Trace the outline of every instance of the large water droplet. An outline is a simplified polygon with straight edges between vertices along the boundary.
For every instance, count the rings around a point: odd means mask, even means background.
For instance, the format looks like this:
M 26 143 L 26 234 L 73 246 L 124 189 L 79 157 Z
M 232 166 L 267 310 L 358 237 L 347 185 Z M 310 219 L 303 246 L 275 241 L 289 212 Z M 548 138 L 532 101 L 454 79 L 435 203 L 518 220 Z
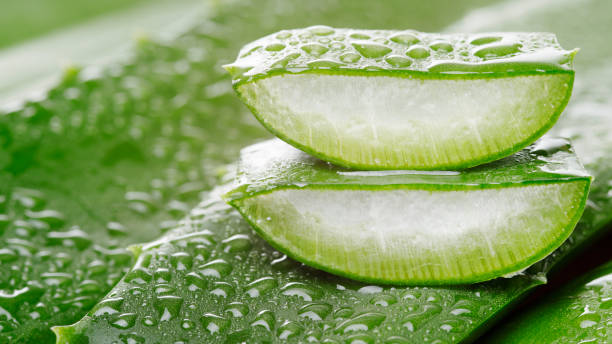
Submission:
M 290 282 L 281 288 L 281 294 L 288 296 L 296 296 L 303 299 L 305 301 L 312 301 L 321 297 L 322 293 L 320 290 L 313 286 L 304 283 L 298 282 Z
M 220 278 L 228 275 L 232 270 L 232 266 L 228 262 L 223 259 L 216 259 L 199 267 L 200 272 L 205 276 Z
M 397 34 L 390 37 L 390 40 L 396 43 L 406 45 L 412 45 L 417 43 L 421 41 L 415 36 L 415 35 L 407 33 L 399 33 L 401 34 Z
M 351 45 L 363 56 L 367 58 L 377 58 L 382 57 L 390 53 L 393 50 L 384 45 L 364 42 L 355 42 Z
M 208 313 L 201 317 L 202 324 L 205 329 L 212 334 L 216 334 L 224 331 L 229 327 L 230 323 L 229 319 L 210 313 Z
M 183 302 L 183 298 L 178 296 L 169 295 L 165 295 L 156 297 L 154 305 L 158 312 L 160 321 L 168 321 L 178 316 Z
M 251 241 L 248 235 L 242 234 L 237 234 L 226 239 L 222 241 L 224 248 L 223 247 L 224 252 L 233 253 L 241 252 L 250 250 L 252 246 Z
M 319 321 L 324 319 L 328 316 L 332 309 L 331 305 L 323 303 L 312 303 L 302 306 L 298 311 L 298 316 L 308 318 L 315 321 Z
M 264 328 L 269 331 L 273 331 L 275 323 L 275 318 L 273 313 L 269 310 L 263 310 L 256 315 L 255 319 L 251 324 L 252 327 L 260 327 Z
M 246 292 L 249 296 L 253 298 L 258 297 L 263 294 L 277 287 L 278 283 L 274 278 L 270 277 L 264 277 L 254 281 L 250 283 L 246 286 Z
M 307 53 L 313 56 L 320 56 L 327 52 L 328 50 L 329 49 L 325 46 L 317 43 L 310 43 L 312 44 L 307 44 L 302 46 L 301 49 Z
M 337 325 L 335 331 L 339 332 L 346 333 L 354 331 L 368 331 L 378 326 L 385 320 L 386 316 L 382 313 L 368 312 L 370 313 L 365 313 L 344 321 Z

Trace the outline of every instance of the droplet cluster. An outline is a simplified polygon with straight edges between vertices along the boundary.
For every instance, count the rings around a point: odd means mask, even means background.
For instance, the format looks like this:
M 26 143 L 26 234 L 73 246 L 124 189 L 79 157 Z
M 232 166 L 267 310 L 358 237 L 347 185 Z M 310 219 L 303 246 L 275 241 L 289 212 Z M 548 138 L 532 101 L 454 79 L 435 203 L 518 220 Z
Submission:
M 439 34 L 418 32 L 413 30 L 402 31 L 339 29 L 323 26 L 313 26 L 305 29 L 286 30 L 275 33 L 248 44 L 241 50 L 236 61 L 226 67 L 236 82 L 241 82 L 256 77 L 281 72 L 299 72 L 315 69 L 324 69 L 362 71 L 401 70 L 424 72 L 430 71 L 454 73 L 459 72 L 495 71 L 492 66 L 503 72 L 515 70 L 522 63 L 541 63 L 540 67 L 530 66 L 531 70 L 548 69 L 552 68 L 563 69 L 571 66 L 571 52 L 562 50 L 554 35 L 546 33 L 499 33 L 477 34 Z
M 133 268 L 105 299 L 94 307 L 87 317 L 74 327 L 78 336 L 86 336 L 92 340 L 124 340 L 128 338 L 138 343 L 203 341 L 208 342 L 243 342 L 252 339 L 274 342 L 375 343 L 384 340 L 391 343 L 421 342 L 426 343 L 456 342 L 480 324 L 478 320 L 492 315 L 496 310 L 490 305 L 511 298 L 514 290 L 520 290 L 533 283 L 527 277 L 470 287 L 436 288 L 401 288 L 362 284 L 314 270 L 290 259 L 272 248 L 254 233 L 235 210 L 217 200 L 206 202 L 194 209 L 181 225 L 153 244 L 144 246 Z

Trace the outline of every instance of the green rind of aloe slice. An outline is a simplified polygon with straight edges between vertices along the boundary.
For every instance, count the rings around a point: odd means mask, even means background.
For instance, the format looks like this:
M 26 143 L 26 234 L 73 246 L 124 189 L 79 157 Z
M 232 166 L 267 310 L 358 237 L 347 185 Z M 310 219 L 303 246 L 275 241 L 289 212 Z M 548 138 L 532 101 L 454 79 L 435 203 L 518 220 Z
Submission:
M 589 342 L 603 343 L 609 341 L 612 336 L 610 332 L 612 317 L 612 261 L 590 272 L 556 292 L 541 299 L 534 307 L 527 310 L 514 320 L 507 322 L 485 340 L 486 342 L 495 343 L 540 343 L 545 342 L 566 343 Z
M 376 283 L 414 285 L 435 285 L 479 282 L 518 272 L 547 256 L 569 236 L 583 211 L 591 179 L 575 157 L 567 140 L 554 138 L 545 138 L 521 152 L 496 162 L 460 172 L 449 171 L 425 172 L 412 171 L 362 172 L 345 170 L 313 158 L 279 140 L 272 140 L 244 148 L 237 177 L 239 185 L 227 195 L 229 201 L 261 235 L 276 248 L 295 259 L 311 266 L 346 277 Z
M 315 156 L 338 165 L 359 169 L 412 169 L 425 170 L 466 168 L 499 159 L 522 149 L 544 134 L 556 122 L 570 97 L 574 76 L 571 66 L 575 51 L 562 50 L 553 34 L 539 33 L 436 34 L 405 31 L 337 29 L 318 26 L 304 29 L 282 31 L 262 38 L 245 46 L 234 63 L 224 66 L 234 78 L 234 89 L 264 127 L 283 140 Z

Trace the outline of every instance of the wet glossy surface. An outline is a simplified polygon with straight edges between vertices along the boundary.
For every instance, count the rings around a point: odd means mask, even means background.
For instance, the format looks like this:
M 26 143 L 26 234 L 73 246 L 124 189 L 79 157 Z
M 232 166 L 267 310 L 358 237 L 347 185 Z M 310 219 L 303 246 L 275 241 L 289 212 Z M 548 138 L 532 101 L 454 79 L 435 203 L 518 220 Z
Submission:
M 541 300 L 539 304 L 524 315 L 521 319 L 508 323 L 495 335 L 488 338 L 488 342 L 497 343 L 536 343 L 540 342 L 561 343 L 608 343 L 612 338 L 612 262 L 596 269 L 559 291 Z
M 537 72 L 557 70 L 571 70 L 574 51 L 562 50 L 554 35 L 549 33 L 519 33 L 439 34 L 418 32 L 413 30 L 400 31 L 378 30 L 341 29 L 324 26 L 313 26 L 303 29 L 285 30 L 266 36 L 243 47 L 236 61 L 231 64 L 224 66 L 232 76 L 235 83 L 245 82 L 254 78 L 263 77 L 271 74 L 299 72 L 317 69 L 332 69 L 342 74 L 342 70 L 353 71 L 364 71 L 397 70 L 417 72 L 448 73 L 476 73 Z
M 522 151 L 506 158 L 470 169 L 458 171 L 412 171 L 408 170 L 386 171 L 351 171 L 314 158 L 291 146 L 277 139 L 264 142 L 243 149 L 238 167 L 237 186 L 228 195 L 229 199 L 241 198 L 283 187 L 298 188 L 309 186 L 325 186 L 330 188 L 357 187 L 382 187 L 396 185 L 413 185 L 417 188 L 432 189 L 478 189 L 484 187 L 506 187 L 523 184 L 586 179 L 590 177 L 574 153 L 569 141 L 563 138 L 545 137 Z
M 191 248 L 178 243 L 154 249 L 150 265 L 134 271 L 114 295 L 91 310 L 90 304 L 51 293 L 39 294 L 36 282 L 50 291 L 65 290 L 65 294 L 100 299 L 109 289 L 111 276 L 131 267 L 130 262 L 108 264 L 109 254 L 96 252 L 96 247 L 112 250 L 159 237 L 162 231 L 172 230 L 198 197 L 198 193 L 216 182 L 219 166 L 235 159 L 240 148 L 265 135 L 236 100 L 219 65 L 230 60 L 241 44 L 282 27 L 303 26 L 313 18 L 294 18 L 293 9 L 278 5 L 285 2 L 259 2 L 257 11 L 249 7 L 231 7 L 177 41 L 163 44 L 141 43 L 135 62 L 110 68 L 100 76 L 82 76 L 89 81 L 69 80 L 45 97 L 0 120 L 0 196 L 0 233 L 2 269 L 18 266 L 19 272 L 0 273 L 0 341 L 33 342 L 53 342 L 48 326 L 68 323 L 89 312 L 98 314 L 96 322 L 82 321 L 82 333 L 105 333 L 121 342 L 156 342 L 134 332 L 142 326 L 149 326 L 151 339 L 163 334 L 157 327 L 168 323 L 166 341 L 175 343 L 198 333 L 232 333 L 236 342 L 266 332 L 266 324 L 275 330 L 267 336 L 288 336 L 295 331 L 311 337 L 307 329 L 346 341 L 377 341 L 402 342 L 406 337 L 453 342 L 476 334 L 476 330 L 534 284 L 541 283 L 542 274 L 594 236 L 611 217 L 610 116 L 609 92 L 612 68 L 601 66 L 610 46 L 594 38 L 583 45 L 586 29 L 567 28 L 556 16 L 520 17 L 564 32 L 562 37 L 574 37 L 570 44 L 584 46 L 582 72 L 578 76 L 574 101 L 569 105 L 567 118 L 557 127 L 557 135 L 570 136 L 587 169 L 596 176 L 585 214 L 571 238 L 552 256 L 528 272 L 530 276 L 463 288 L 420 288 L 372 293 L 379 287 L 339 284 L 332 277 L 299 267 L 263 244 L 235 214 L 220 215 L 224 220 L 209 229 L 212 234 L 190 236 Z M 392 17 L 385 8 L 370 9 L 365 2 L 352 5 L 354 11 L 371 13 L 371 27 L 400 27 L 423 18 L 423 29 L 435 30 L 461 12 L 453 7 L 429 12 L 418 9 Z M 64 224 L 27 235 L 28 229 L 13 222 L 23 219 L 31 223 L 22 204 L 35 204 L 34 197 L 46 200 L 30 214 L 41 219 L 43 210 L 57 210 L 64 218 Z M 323 14 L 315 3 L 304 3 L 303 12 L 316 13 L 321 22 L 333 22 L 347 26 L 360 25 L 342 3 L 330 3 Z M 584 12 L 602 14 L 584 23 L 608 27 L 608 2 L 579 3 L 568 14 L 575 15 Z M 41 262 L 46 254 L 33 257 L 14 251 L 30 242 L 42 245 L 36 249 L 53 253 L 40 268 L 27 268 L 27 262 Z M 255 293 L 277 295 L 290 309 L 283 313 L 260 297 L 251 299 Z M 141 307 L 138 288 L 127 294 L 122 286 L 137 286 L 144 285 L 149 306 Z M 341 299 L 330 295 L 345 295 L 338 304 L 305 306 L 301 318 L 295 305 Z M 189 294 L 188 290 L 171 290 L 181 282 L 205 287 L 205 292 Z M 243 25 L 257 12 L 264 18 L 281 12 L 275 20 L 257 20 L 258 29 Z M 45 287 L 67 275 L 78 276 L 69 287 Z M 44 307 L 52 316 L 31 317 L 39 300 L 49 300 Z M 241 255 L 266 265 L 260 272 L 242 264 Z M 400 335 L 383 332 L 388 324 L 404 328 Z M 65 268 L 54 268 L 66 257 L 73 259 Z M 339 330 L 325 328 L 325 322 L 337 325 L 346 321 Z M 68 234 L 74 245 L 60 246 Z M 248 269 L 250 279 L 237 281 L 231 278 L 244 276 Z M 283 321 L 303 318 L 307 325 Z M 228 321 L 241 313 L 246 320 Z M 230 326 L 250 329 L 233 333 Z M 523 26 L 525 30 L 543 30 L 547 28 Z M 223 137 L 223 144 L 213 144 L 215 137 Z M 242 39 L 225 45 L 227 37 Z M 197 312 L 189 309 L 192 304 L 203 307 Z M 16 196 L 30 193 L 33 189 L 37 197 Z M 73 311 L 54 313 L 54 307 Z M 548 26 L 547 21 L 559 23 L 562 27 Z M 394 313 L 385 313 L 385 306 L 393 307 Z M 19 283 L 9 282 L 14 276 L 22 279 Z M 323 295 L 311 286 L 324 287 Z M 93 277 L 98 270 L 106 277 Z M 86 235 L 74 231 L 74 224 Z M 180 319 L 172 314 L 190 315 Z M 209 228 L 192 227 L 200 232 Z

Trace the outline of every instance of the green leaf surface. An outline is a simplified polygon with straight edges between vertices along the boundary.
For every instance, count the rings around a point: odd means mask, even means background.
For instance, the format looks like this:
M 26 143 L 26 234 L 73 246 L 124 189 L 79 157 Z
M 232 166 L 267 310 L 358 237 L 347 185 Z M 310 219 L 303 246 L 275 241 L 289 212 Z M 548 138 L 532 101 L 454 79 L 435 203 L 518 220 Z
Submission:
M 35 197 L 47 201 L 43 209 L 58 210 L 65 218 L 63 226 L 49 232 L 67 232 L 76 224 L 91 238 L 91 244 L 81 251 L 78 247 L 88 240 L 73 240 L 74 246 L 46 246 L 38 256 L 57 272 L 76 274 L 73 287 L 45 287 L 42 309 L 50 310 L 51 317 L 31 315 L 36 293 L 22 291 L 28 283 L 2 271 L 0 285 L 2 304 L 0 341 L 21 342 L 50 342 L 48 326 L 69 323 L 92 309 L 74 302 L 73 311 L 57 311 L 66 299 L 56 292 L 61 288 L 74 297 L 84 279 L 77 271 L 92 273 L 98 245 L 108 251 L 156 238 L 169 222 L 178 220 L 203 188 L 215 183 L 219 167 L 235 158 L 239 149 L 264 135 L 225 85 L 230 85 L 218 65 L 229 60 L 240 45 L 261 35 L 286 27 L 307 26 L 313 18 L 338 26 L 404 27 L 408 20 L 414 28 L 432 31 L 459 16 L 472 2 L 437 2 L 438 6 L 424 7 L 415 2 L 410 11 L 395 11 L 406 2 L 387 3 L 346 1 L 336 3 L 304 2 L 291 7 L 278 0 L 254 4 L 221 5 L 217 15 L 170 44 L 142 43 L 133 62 L 113 66 L 99 76 L 83 75 L 83 79 L 71 80 L 53 90 L 44 100 L 34 102 L 0 120 L 0 152 L 2 208 L 7 217 L 8 204 L 32 204 Z M 413 334 L 407 325 L 402 336 L 452 342 L 473 338 L 543 278 L 544 272 L 594 238 L 609 220 L 612 206 L 608 196 L 612 179 L 609 135 L 610 107 L 607 96 L 612 85 L 600 84 L 602 80 L 612 80 L 611 69 L 600 66 L 608 46 L 589 33 L 592 26 L 608 28 L 609 2 L 588 3 L 555 12 L 520 17 L 531 23 L 566 23 L 570 20 L 557 21 L 562 13 L 581 15 L 591 10 L 587 28 L 554 27 L 554 31 L 573 37 L 571 44 L 598 48 L 584 51 L 591 71 L 578 80 L 575 102 L 570 104 L 568 116 L 558 128 L 571 137 L 590 172 L 596 176 L 585 214 L 571 238 L 554 254 L 522 276 L 480 285 L 448 288 L 383 289 L 379 294 L 363 294 L 380 289 L 348 283 L 282 259 L 273 265 L 275 259 L 282 258 L 253 233 L 235 212 L 195 215 L 199 223 L 217 218 L 203 237 L 213 237 L 216 243 L 188 238 L 192 248 L 173 243 L 143 249 L 152 254 L 147 271 L 156 276 L 155 281 L 137 269 L 129 283 L 125 280 L 105 299 L 101 298 L 115 281 L 107 281 L 91 298 L 102 300 L 95 310 L 119 308 L 120 314 L 100 315 L 100 322 L 86 318 L 73 327 L 60 329 L 65 341 L 81 334 L 106 332 L 105 343 L 120 337 L 125 342 L 145 340 L 133 330 L 120 328 L 132 323 L 152 324 L 156 319 L 142 316 L 171 316 L 179 304 L 181 315 L 193 314 L 193 323 L 178 324 L 178 316 L 161 323 L 166 332 L 149 328 L 146 333 L 151 339 L 164 335 L 168 341 L 188 338 L 186 330 L 195 325 L 201 333 L 226 326 L 222 318 L 246 313 L 249 317 L 229 324 L 251 326 L 250 320 L 258 323 L 250 333 L 264 333 L 272 317 L 281 334 L 299 331 L 292 322 L 282 328 L 284 317 L 295 319 L 296 310 L 279 311 L 262 298 L 249 299 L 248 313 L 240 303 L 229 306 L 230 297 L 246 289 L 244 280 L 215 285 L 214 272 L 232 274 L 224 263 L 206 258 L 207 281 L 203 284 L 176 268 L 169 276 L 174 282 L 164 283 L 173 261 L 166 254 L 186 250 L 202 257 L 227 254 L 226 262 L 241 262 L 221 245 L 233 246 L 234 256 L 246 255 L 257 264 L 261 258 L 271 267 L 247 272 L 251 277 L 274 277 L 278 286 L 266 278 L 254 286 L 279 294 L 284 281 L 304 281 L 308 286 L 325 287 L 322 294 L 334 301 L 340 292 L 334 282 L 345 283 L 347 305 L 356 305 L 353 313 L 340 311 L 341 305 L 334 303 L 336 314 L 330 310 L 324 321 L 338 321 L 339 330 L 329 335 L 339 339 L 346 328 L 373 328 L 367 334 L 349 331 L 345 337 L 367 340 L 367 335 L 377 335 L 389 321 L 398 326 L 405 319 L 415 326 Z M 27 268 L 35 263 L 25 255 L 2 265 L 2 269 L 17 269 L 29 280 L 44 282 L 41 272 L 48 267 Z M 142 216 L 144 194 L 125 194 L 132 191 L 154 194 L 161 184 L 171 195 Z M 8 240 L 28 230 L 16 230 L 12 216 L 8 227 L 0 219 L 2 249 L 8 248 Z M 305 288 L 293 288 L 290 309 L 307 303 L 298 295 L 309 295 L 314 300 L 328 299 Z M 184 282 L 203 285 L 207 292 L 191 293 L 187 290 L 164 291 L 165 285 Z M 108 269 L 99 280 L 120 277 L 129 264 L 104 265 Z M 403 314 L 419 313 L 412 319 L 389 317 L 384 304 L 397 306 Z M 57 269 L 55 256 L 72 258 L 72 266 Z M 312 305 L 303 313 L 326 314 L 327 305 Z M 47 232 L 35 232 L 37 239 L 26 239 L 35 244 L 47 242 Z M 145 294 L 122 288 L 142 281 Z M 270 276 L 263 274 L 283 264 L 291 265 L 288 269 Z M 410 306 L 408 301 L 394 303 L 387 295 L 411 301 L 413 311 L 404 310 L 400 305 Z M 237 342 L 252 338 L 247 331 L 232 336 Z M 164 206 L 176 197 L 188 205 L 172 202 L 171 212 Z M 65 128 L 76 128 L 56 134 L 58 120 Z M 130 158 L 140 156 L 135 146 L 145 153 L 145 162 Z M 234 234 L 247 234 L 249 240 L 239 237 L 220 243 Z M 211 313 L 225 306 L 232 309 L 227 314 Z M 518 30 L 545 30 L 522 24 Z M 204 232 L 198 224 L 183 231 Z M 323 330 L 322 322 L 313 321 L 309 326 Z M 248 266 L 236 264 L 238 277 Z M 370 301 L 364 295 L 379 296 L 385 300 Z M 10 213 L 26 214 L 20 205 Z M 212 307 L 193 311 L 190 305 Z M 177 228 L 168 238 L 184 234 Z M 112 225 L 107 229 L 108 222 L 120 222 L 123 226 Z M 180 254 L 174 258 L 177 263 L 186 255 Z M 153 152 L 165 152 L 159 160 Z M 134 137 L 136 144 L 123 143 Z M 352 319 L 363 312 L 374 313 Z M 22 202 L 23 195 L 35 193 Z M 123 158 L 112 161 L 118 152 Z M 51 249 L 52 259 L 44 259 Z M 181 296 L 184 300 L 164 296 Z M 290 297 L 281 293 L 278 299 Z M 226 140 L 221 145 L 215 138 Z
M 507 323 L 491 336 L 487 338 L 487 342 L 494 343 L 540 343 L 544 342 L 557 343 L 570 343 L 587 342 L 600 343 L 609 342 L 612 337 L 612 261 L 590 272 L 550 295 L 541 299 L 537 305 L 527 311 L 519 318 Z

